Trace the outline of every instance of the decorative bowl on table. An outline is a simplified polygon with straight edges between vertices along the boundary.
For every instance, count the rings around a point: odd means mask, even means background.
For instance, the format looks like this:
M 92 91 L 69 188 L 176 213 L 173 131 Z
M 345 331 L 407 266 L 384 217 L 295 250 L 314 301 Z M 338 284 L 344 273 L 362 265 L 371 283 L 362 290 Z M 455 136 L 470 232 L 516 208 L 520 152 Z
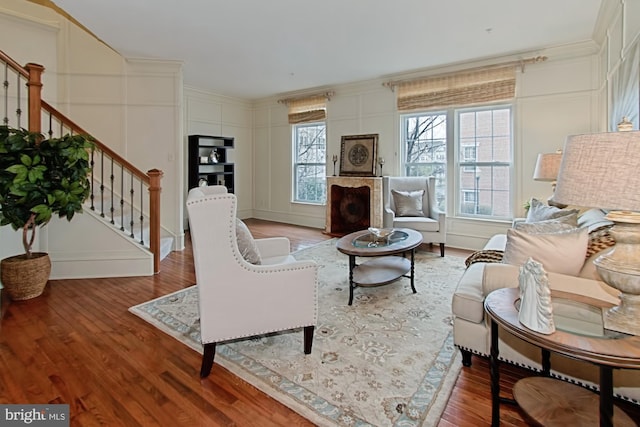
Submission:
M 387 241 L 389 237 L 393 234 L 394 230 L 393 228 L 383 228 L 369 227 L 368 230 L 372 235 L 373 237 L 373 241 L 378 242 L 380 242 Z

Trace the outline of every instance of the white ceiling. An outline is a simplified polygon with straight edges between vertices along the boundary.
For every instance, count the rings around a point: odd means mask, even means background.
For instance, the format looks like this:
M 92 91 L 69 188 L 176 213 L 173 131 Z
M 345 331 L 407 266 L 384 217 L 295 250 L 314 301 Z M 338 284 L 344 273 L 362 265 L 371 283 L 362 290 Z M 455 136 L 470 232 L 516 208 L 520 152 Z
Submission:
M 305 89 L 377 78 L 403 72 L 582 41 L 591 39 L 602 0 L 276 0 L 53 0 L 56 4 L 114 49 L 126 57 L 182 60 L 185 84 L 224 95 L 253 99 Z

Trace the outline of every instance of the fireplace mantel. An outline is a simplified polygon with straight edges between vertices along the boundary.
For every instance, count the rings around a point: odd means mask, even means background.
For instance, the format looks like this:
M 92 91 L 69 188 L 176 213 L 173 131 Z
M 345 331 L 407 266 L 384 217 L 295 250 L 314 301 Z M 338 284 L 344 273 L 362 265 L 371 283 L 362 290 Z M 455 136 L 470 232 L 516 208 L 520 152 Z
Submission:
M 325 233 L 338 236 L 370 227 L 383 227 L 382 177 L 357 177 L 329 176 L 327 180 L 326 222 Z M 353 218 L 345 218 L 343 214 L 350 208 L 348 197 L 353 199 L 354 204 L 360 204 L 364 206 L 354 206 Z M 368 217 L 358 219 L 358 215 L 368 211 Z M 349 219 L 353 219 L 355 221 L 350 224 Z

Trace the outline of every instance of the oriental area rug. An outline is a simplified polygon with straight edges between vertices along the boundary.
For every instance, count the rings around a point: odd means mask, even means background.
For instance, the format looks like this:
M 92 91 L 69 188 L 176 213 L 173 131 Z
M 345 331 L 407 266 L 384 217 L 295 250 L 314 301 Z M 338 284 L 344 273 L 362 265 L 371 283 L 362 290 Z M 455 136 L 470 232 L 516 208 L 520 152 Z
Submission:
M 318 305 L 319 313 L 311 356 L 303 353 L 303 335 L 301 330 L 258 337 L 217 345 L 215 361 L 241 378 L 320 426 L 430 426 L 437 425 L 461 367 L 459 353 L 453 344 L 451 302 L 455 287 L 464 270 L 464 258 L 447 256 L 443 258 L 437 254 L 425 251 L 416 252 L 416 295 L 411 292 L 409 278 L 403 278 L 384 286 L 355 289 L 353 306 L 348 306 L 348 256 L 337 252 L 334 239 L 294 253 L 296 259 L 313 260 L 320 264 Z M 131 312 L 195 350 L 201 352 L 198 316 L 198 287 L 194 286 L 130 308 Z

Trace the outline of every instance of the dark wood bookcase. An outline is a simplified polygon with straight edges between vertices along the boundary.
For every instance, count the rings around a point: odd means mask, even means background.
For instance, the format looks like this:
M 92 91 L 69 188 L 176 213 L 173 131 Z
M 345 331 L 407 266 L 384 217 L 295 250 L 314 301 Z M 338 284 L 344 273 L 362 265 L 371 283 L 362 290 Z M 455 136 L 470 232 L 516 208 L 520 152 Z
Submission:
M 188 140 L 188 185 L 189 189 L 202 185 L 225 185 L 230 193 L 234 193 L 234 172 L 235 164 L 228 161 L 228 151 L 234 148 L 234 137 L 229 137 L 202 135 L 189 135 Z

